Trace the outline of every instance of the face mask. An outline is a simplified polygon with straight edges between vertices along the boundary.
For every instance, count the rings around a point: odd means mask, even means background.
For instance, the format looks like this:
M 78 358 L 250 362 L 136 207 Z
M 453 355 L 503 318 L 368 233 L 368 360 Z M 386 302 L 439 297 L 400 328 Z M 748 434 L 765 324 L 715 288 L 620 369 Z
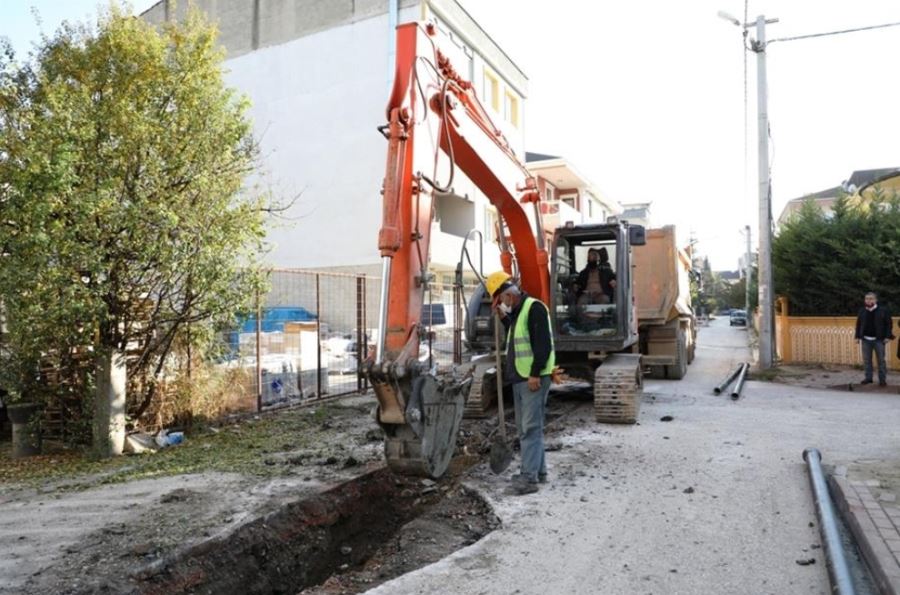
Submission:
M 509 315 L 511 313 L 512 309 L 510 306 L 505 303 L 499 303 L 499 308 L 505 315 Z

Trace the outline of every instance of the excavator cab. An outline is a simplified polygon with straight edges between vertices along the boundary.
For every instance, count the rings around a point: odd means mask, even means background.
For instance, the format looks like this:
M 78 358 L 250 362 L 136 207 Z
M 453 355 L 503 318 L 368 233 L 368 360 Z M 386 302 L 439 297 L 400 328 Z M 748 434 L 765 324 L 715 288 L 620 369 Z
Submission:
M 551 298 L 549 306 L 552 313 L 555 344 L 558 359 L 564 367 L 574 368 L 585 367 L 585 354 L 593 354 L 599 358 L 602 354 L 628 351 L 638 340 L 638 329 L 632 289 L 632 259 L 631 246 L 645 243 L 643 227 L 621 222 L 561 227 L 555 230 L 551 255 Z

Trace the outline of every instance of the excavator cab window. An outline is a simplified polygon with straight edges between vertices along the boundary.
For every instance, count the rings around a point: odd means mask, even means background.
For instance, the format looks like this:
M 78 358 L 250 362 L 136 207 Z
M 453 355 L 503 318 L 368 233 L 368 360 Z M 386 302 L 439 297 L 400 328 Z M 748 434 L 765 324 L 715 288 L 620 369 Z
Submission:
M 618 299 L 616 265 L 618 255 L 616 237 L 612 231 L 607 234 L 592 235 L 588 238 L 580 237 L 559 238 L 556 249 L 556 324 L 560 335 L 609 337 L 618 334 Z

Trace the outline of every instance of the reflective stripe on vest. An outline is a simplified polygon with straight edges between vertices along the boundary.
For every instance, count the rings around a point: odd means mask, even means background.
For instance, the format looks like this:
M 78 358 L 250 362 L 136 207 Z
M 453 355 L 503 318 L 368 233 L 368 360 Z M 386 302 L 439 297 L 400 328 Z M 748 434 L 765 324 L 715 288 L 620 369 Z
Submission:
M 531 370 L 534 358 L 530 340 L 530 335 L 528 327 L 528 319 L 531 307 L 537 300 L 528 296 L 523 304 L 514 326 L 510 328 L 507 340 L 507 345 L 512 345 L 516 372 L 523 378 L 528 378 L 531 374 Z M 551 322 L 548 308 L 547 310 L 548 326 L 551 343 L 551 350 L 547 362 L 541 371 L 540 376 L 550 375 L 555 366 L 555 355 Z

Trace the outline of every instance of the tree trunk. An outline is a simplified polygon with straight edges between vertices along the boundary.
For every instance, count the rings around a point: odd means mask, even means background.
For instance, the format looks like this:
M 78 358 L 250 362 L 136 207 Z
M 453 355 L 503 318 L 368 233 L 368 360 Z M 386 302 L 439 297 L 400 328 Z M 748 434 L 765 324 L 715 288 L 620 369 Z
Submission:
M 123 454 L 125 435 L 126 373 L 125 357 L 122 351 L 102 347 L 96 357 L 97 380 L 93 432 L 95 454 L 102 459 Z

